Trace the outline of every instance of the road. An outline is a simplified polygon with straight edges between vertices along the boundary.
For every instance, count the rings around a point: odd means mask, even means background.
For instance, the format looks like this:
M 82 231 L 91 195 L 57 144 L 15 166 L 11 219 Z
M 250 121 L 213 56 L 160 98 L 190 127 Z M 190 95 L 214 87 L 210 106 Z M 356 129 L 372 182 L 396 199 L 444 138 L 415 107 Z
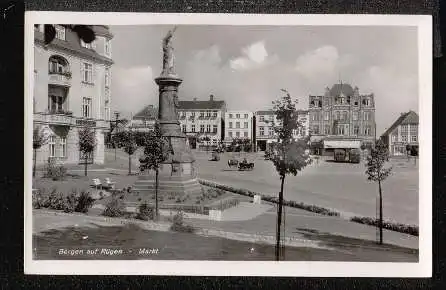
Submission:
M 347 215 L 357 215 L 375 217 L 377 212 L 376 210 L 378 190 L 377 184 L 367 181 L 364 163 L 356 164 L 349 164 L 335 163 L 321 160 L 306 167 L 296 176 L 286 176 L 284 198 L 334 209 L 342 212 Z M 275 169 L 270 161 L 265 161 L 262 154 L 226 153 L 221 156 L 221 160 L 217 162 L 209 161 L 211 154 L 204 152 L 195 152 L 200 178 L 271 195 L 277 195 L 280 188 L 280 181 Z M 391 162 L 394 167 L 392 175 L 382 183 L 383 193 L 383 208 L 384 218 L 392 221 L 418 225 L 418 165 L 403 159 Z M 246 156 L 248 160 L 256 163 L 253 171 L 239 171 L 229 168 L 227 162 L 232 154 L 240 159 Z M 118 161 L 114 161 L 114 151 L 112 150 L 106 153 L 107 167 L 112 167 L 117 164 L 125 169 L 128 164 L 128 156 L 118 150 Z M 133 159 L 134 170 L 136 170 L 138 152 Z

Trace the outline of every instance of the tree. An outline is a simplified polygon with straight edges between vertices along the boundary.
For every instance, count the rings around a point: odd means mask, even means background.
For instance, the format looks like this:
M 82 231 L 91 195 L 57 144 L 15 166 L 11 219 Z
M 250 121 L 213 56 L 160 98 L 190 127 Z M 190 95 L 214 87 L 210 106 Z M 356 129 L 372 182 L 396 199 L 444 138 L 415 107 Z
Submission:
M 33 128 L 33 167 L 32 176 L 35 177 L 36 168 L 36 164 L 37 150 L 41 148 L 48 140 L 48 137 L 43 130 L 41 126 L 37 126 Z
M 282 220 L 282 213 L 284 188 L 284 184 L 286 175 L 293 174 L 294 176 L 311 162 L 310 156 L 307 150 L 309 146 L 309 137 L 298 139 L 293 138 L 293 131 L 302 126 L 298 120 L 298 114 L 295 105 L 298 101 L 293 101 L 288 91 L 281 89 L 286 94 L 280 99 L 273 102 L 274 108 L 274 112 L 278 121 L 278 125 L 274 129 L 277 134 L 277 141 L 274 146 L 274 150 L 272 150 L 270 159 L 273 163 L 280 177 L 281 185 L 279 195 L 278 215 L 277 220 L 276 247 L 276 260 L 279 260 L 280 246 L 280 231 Z
M 86 43 L 90 43 L 95 40 L 96 36 L 91 26 L 85 25 L 59 25 L 64 27 L 66 27 L 65 28 L 73 31 L 77 34 L 80 39 Z M 45 24 L 44 27 L 44 43 L 47 44 L 51 43 L 54 39 L 56 35 L 56 30 L 55 25 L 49 24 Z M 38 27 L 38 23 L 33 26 Z
M 84 171 L 86 177 L 87 173 L 88 159 L 94 151 L 96 145 L 95 134 L 94 130 L 91 129 L 91 127 L 84 127 L 80 129 L 79 130 L 79 140 L 78 144 L 80 153 L 81 153 L 83 158 L 84 158 L 85 164 Z
M 121 131 L 114 135 L 114 142 L 119 146 L 117 147 L 121 148 L 128 154 L 129 162 L 128 174 L 131 175 L 131 157 L 136 151 L 138 147 L 136 141 L 136 137 L 134 132 L 127 130 L 125 131 Z
M 385 167 L 386 162 L 388 161 L 389 153 L 386 145 L 382 140 L 378 140 L 374 148 L 372 148 L 370 154 L 367 158 L 367 162 L 366 164 L 367 168 L 366 173 L 369 181 L 378 182 L 379 200 L 379 227 L 380 237 L 379 244 L 383 244 L 383 219 L 382 196 L 382 188 L 381 184 L 391 173 L 393 167 Z
M 155 213 L 157 219 L 158 217 L 158 184 L 159 168 L 162 163 L 168 159 L 169 155 L 172 151 L 166 139 L 162 137 L 161 131 L 158 122 L 155 125 L 154 131 L 147 135 L 147 139 L 145 141 L 144 156 L 139 160 L 140 166 L 141 171 L 146 170 L 155 170 Z

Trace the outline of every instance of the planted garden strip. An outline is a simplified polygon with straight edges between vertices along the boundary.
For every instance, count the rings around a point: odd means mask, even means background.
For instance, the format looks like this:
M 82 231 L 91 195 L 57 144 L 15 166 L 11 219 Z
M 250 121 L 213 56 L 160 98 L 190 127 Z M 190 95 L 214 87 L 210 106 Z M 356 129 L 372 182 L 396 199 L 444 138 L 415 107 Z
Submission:
M 419 227 L 415 225 L 407 225 L 400 223 L 396 223 L 384 220 L 383 223 L 383 228 L 389 230 L 407 234 L 415 236 L 419 236 Z M 375 218 L 355 216 L 350 218 L 350 221 L 363 224 L 374 226 L 379 226 L 379 220 Z
M 222 184 L 220 184 L 206 180 L 199 179 L 200 184 L 208 186 L 217 188 L 228 191 L 238 194 L 250 197 L 254 197 L 254 195 L 260 195 L 263 200 L 274 203 L 278 204 L 278 197 L 274 197 L 262 194 L 252 191 L 245 189 L 236 188 Z M 297 208 L 305 210 L 323 215 L 341 217 L 340 213 L 332 210 L 317 206 L 305 204 L 301 202 L 283 200 L 283 205 L 286 206 Z M 408 225 L 387 221 L 383 221 L 383 228 L 397 232 L 403 233 L 415 236 L 418 236 L 419 232 L 418 226 L 412 225 Z M 374 226 L 378 226 L 378 221 L 376 218 L 364 217 L 360 217 L 356 216 L 348 219 L 353 222 Z

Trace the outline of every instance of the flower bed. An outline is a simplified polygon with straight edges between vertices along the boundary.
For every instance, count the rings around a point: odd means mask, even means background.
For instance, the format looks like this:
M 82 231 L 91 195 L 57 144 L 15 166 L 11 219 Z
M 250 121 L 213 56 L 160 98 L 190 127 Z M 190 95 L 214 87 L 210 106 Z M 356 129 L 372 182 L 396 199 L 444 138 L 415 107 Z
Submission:
M 407 225 L 399 223 L 395 223 L 388 221 L 383 220 L 383 228 L 389 230 L 407 234 L 415 236 L 419 236 L 419 227 L 415 225 Z M 375 218 L 355 216 L 350 218 L 350 221 L 363 224 L 374 226 L 379 226 L 379 220 Z

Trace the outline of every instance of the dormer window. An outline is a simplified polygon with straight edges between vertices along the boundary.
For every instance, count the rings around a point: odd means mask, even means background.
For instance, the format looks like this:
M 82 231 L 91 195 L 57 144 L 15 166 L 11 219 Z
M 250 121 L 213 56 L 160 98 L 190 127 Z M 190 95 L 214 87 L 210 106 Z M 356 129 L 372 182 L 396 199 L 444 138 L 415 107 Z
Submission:
M 363 105 L 366 106 L 370 106 L 370 100 L 368 98 L 364 98 L 366 99 L 363 99 Z
M 81 38 L 80 42 L 82 47 L 89 49 L 94 49 L 96 48 L 95 41 L 90 42 L 92 43 L 88 43 L 84 42 Z

